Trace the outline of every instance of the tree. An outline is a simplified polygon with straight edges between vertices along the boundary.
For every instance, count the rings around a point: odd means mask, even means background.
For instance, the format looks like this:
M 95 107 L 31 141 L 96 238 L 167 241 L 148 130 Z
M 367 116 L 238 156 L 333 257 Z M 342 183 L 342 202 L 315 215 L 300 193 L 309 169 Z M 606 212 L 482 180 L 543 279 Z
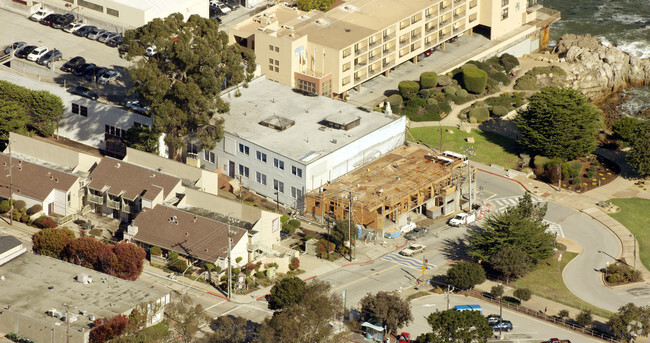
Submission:
M 303 300 L 306 290 L 306 283 L 298 277 L 294 276 L 285 278 L 277 282 L 271 289 L 270 294 L 266 296 L 266 301 L 267 299 L 269 309 L 274 310 L 278 310 L 286 307 L 292 304 L 298 304 Z
M 520 138 L 518 142 L 522 147 L 532 152 L 551 157 L 559 157 L 565 159 L 573 159 L 579 156 L 584 156 L 595 150 L 597 143 L 595 138 L 601 123 L 600 118 L 600 112 L 594 105 L 590 104 L 582 93 L 571 88 L 562 88 L 551 86 L 543 88 L 537 93 L 530 97 L 527 110 L 523 112 L 514 120 L 520 132 Z
M 490 257 L 489 262 L 490 266 L 502 274 L 506 279 L 506 284 L 511 277 L 520 277 L 526 274 L 530 270 L 532 263 L 526 253 L 518 249 L 516 249 L 511 246 L 505 246 Z
M 68 246 L 75 238 L 74 233 L 68 228 L 48 228 L 37 232 L 33 235 L 32 240 L 33 244 L 32 249 L 35 253 L 56 258 L 60 258 Z
M 614 136 L 625 141 L 630 141 L 634 136 L 637 127 L 642 121 L 636 118 L 632 117 L 623 117 L 615 122 L 612 126 L 612 130 L 614 134 Z
M 521 301 L 526 301 L 530 300 L 532 296 L 532 292 L 530 289 L 526 288 L 517 288 L 513 293 L 514 297 L 520 300 Z
M 200 327 L 208 318 L 204 311 L 203 307 L 199 304 L 192 306 L 193 304 L 191 297 L 186 294 L 181 296 L 180 301 L 173 302 L 165 307 L 165 315 L 171 320 L 171 327 L 181 336 L 178 338 L 181 342 L 190 343 L 194 341 L 194 335 L 199 331 Z
M 158 154 L 158 141 L 160 133 L 153 130 L 148 126 L 141 125 L 139 126 L 133 126 L 127 130 L 126 134 L 123 140 L 126 146 L 139 150 L 156 154 Z
M 483 230 L 478 230 L 471 232 L 468 238 L 469 249 L 468 254 L 477 259 L 488 261 L 500 251 L 508 247 L 519 250 L 527 255 L 533 265 L 552 255 L 555 244 L 555 236 L 546 232 L 548 225 L 542 221 L 546 213 L 547 205 L 533 204 L 532 199 L 529 193 L 525 193 L 520 199 L 516 206 L 509 207 L 504 211 L 493 214 L 487 217 L 483 226 Z
M 477 263 L 465 261 L 462 261 L 452 266 L 447 272 L 447 281 L 455 287 L 463 290 L 471 288 L 485 281 L 486 277 L 485 271 L 481 265 Z
M 647 176 L 650 175 L 650 121 L 645 120 L 638 124 L 630 141 L 631 150 L 627 153 L 627 159 L 630 164 L 637 173 L 643 176 Z
M 121 335 L 124 331 L 126 327 L 129 320 L 126 316 L 122 315 L 118 315 L 109 319 L 105 318 L 101 318 L 97 319 L 93 322 L 94 326 L 90 333 L 90 337 L 89 339 L 91 343 L 103 343 L 111 340 Z
M 215 332 L 208 336 L 207 343 L 242 343 L 251 342 L 256 334 L 256 331 L 259 324 L 254 323 L 242 317 L 238 317 L 230 315 L 226 316 L 221 316 L 211 321 L 210 327 Z
M 275 312 L 271 318 L 267 318 L 260 328 L 256 342 L 264 343 L 279 342 L 283 343 L 320 342 L 339 342 L 340 338 L 332 334 L 332 328 L 328 323 L 342 313 L 341 298 L 335 293 L 330 293 L 330 284 L 319 280 L 313 280 L 306 286 L 304 298 L 299 303 L 295 303 Z
M 23 107 L 17 101 L 8 101 L 0 100 L 0 138 L 7 140 L 10 132 L 14 132 L 22 134 L 26 134 L 27 130 L 26 127 L 30 120 Z
M 61 117 L 64 110 L 64 106 L 61 98 L 47 91 L 32 90 L 30 93 L 30 97 L 28 103 L 29 113 L 31 117 L 30 126 L 39 134 L 46 137 L 52 136 L 56 128 L 56 123 Z
M 593 322 L 593 318 L 591 310 L 582 310 L 576 317 L 576 323 L 581 326 L 586 327 L 591 326 Z
M 390 292 L 380 291 L 373 295 L 369 293 L 360 301 L 362 314 L 368 318 L 373 318 L 378 320 L 388 327 L 388 333 L 395 332 L 412 321 L 413 319 L 409 302 L 403 299 L 396 292 Z
M 303 11 L 308 12 L 312 10 L 328 11 L 335 2 L 335 0 L 297 0 L 296 4 L 297 8 Z
M 184 146 L 185 135 L 193 133 L 203 149 L 212 149 L 223 136 L 223 119 L 213 119 L 215 112 L 224 113 L 229 111 L 229 106 L 219 95 L 222 89 L 251 80 L 256 67 L 254 53 L 250 50 L 242 50 L 238 44 L 229 44 L 227 33 L 218 30 L 218 21 L 193 15 L 186 21 L 180 13 L 175 13 L 163 19 L 158 18 L 141 27 L 125 32 L 124 46 L 128 47 L 124 55 L 129 60 L 135 60 L 135 64 L 126 70 L 134 84 L 133 91 L 138 94 L 142 102 L 151 106 L 153 111 L 154 131 L 166 133 L 166 142 L 171 145 L 173 155 Z M 158 52 L 153 56 L 138 58 L 144 55 L 146 46 L 155 46 Z
M 492 287 L 490 293 L 493 297 L 498 298 L 502 297 L 504 293 L 504 289 L 503 285 L 499 284 Z
M 115 276 L 126 280 L 135 281 L 143 271 L 143 262 L 146 257 L 146 252 L 140 247 L 134 244 L 125 242 L 121 242 L 114 246 L 113 251 L 118 261 L 117 270 L 115 270 Z
M 632 336 L 632 334 L 647 336 L 650 332 L 650 306 L 637 306 L 632 303 L 629 303 L 620 307 L 617 313 L 614 314 L 609 320 L 608 325 L 614 336 L 620 339 L 629 340 Z
M 463 311 L 448 310 L 444 311 L 431 313 L 428 317 L 427 320 L 433 331 L 430 342 L 455 342 L 459 343 L 472 342 L 487 342 L 487 339 L 492 335 L 493 329 L 488 324 L 487 318 L 477 311 Z
M 104 243 L 92 237 L 80 237 L 71 242 L 67 248 L 65 254 L 69 262 L 88 268 L 103 271 L 105 270 L 100 262 L 100 257 L 105 256 Z

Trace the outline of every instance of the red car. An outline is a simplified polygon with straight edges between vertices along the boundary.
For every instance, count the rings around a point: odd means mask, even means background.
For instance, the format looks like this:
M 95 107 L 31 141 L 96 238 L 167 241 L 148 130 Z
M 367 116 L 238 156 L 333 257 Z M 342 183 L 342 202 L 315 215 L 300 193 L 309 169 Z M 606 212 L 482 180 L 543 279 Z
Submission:
M 402 332 L 397 338 L 398 343 L 407 343 L 411 342 L 410 339 L 410 333 L 404 332 Z

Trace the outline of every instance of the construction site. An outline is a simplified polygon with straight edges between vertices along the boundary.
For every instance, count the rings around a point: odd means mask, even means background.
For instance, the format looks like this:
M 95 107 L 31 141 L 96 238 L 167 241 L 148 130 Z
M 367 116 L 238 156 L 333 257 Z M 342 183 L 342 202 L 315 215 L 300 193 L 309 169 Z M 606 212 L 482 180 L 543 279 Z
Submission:
M 412 219 L 419 215 L 434 218 L 450 214 L 460 209 L 461 192 L 470 172 L 466 157 L 458 153 L 446 152 L 439 154 L 414 145 L 405 145 L 366 165 L 361 167 L 306 195 L 306 211 L 322 223 L 326 221 L 331 222 L 348 218 L 351 209 L 351 221 L 376 237 L 390 235 L 404 226 L 411 225 Z M 472 177 L 473 183 L 477 179 Z M 475 171 L 472 167 L 472 176 Z

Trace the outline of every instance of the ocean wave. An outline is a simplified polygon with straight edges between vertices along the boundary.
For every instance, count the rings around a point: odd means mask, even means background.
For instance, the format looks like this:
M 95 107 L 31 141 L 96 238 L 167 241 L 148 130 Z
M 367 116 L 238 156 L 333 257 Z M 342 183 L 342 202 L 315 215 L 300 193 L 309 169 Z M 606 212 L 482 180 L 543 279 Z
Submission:
M 647 23 L 650 19 L 645 17 L 638 14 L 616 13 L 610 17 L 612 20 L 620 23 L 627 24 Z
M 621 41 L 616 45 L 619 49 L 632 55 L 638 57 L 642 59 L 650 59 L 650 46 L 647 41 L 633 41 L 631 42 Z

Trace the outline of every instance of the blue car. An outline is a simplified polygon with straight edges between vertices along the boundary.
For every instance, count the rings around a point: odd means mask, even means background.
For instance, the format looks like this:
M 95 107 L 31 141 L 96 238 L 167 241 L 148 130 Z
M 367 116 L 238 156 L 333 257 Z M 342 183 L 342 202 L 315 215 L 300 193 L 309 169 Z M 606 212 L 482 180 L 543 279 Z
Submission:
M 502 321 L 501 321 L 492 325 L 494 331 L 505 331 L 509 332 L 512 331 L 513 327 L 512 323 L 510 321 L 504 320 Z

